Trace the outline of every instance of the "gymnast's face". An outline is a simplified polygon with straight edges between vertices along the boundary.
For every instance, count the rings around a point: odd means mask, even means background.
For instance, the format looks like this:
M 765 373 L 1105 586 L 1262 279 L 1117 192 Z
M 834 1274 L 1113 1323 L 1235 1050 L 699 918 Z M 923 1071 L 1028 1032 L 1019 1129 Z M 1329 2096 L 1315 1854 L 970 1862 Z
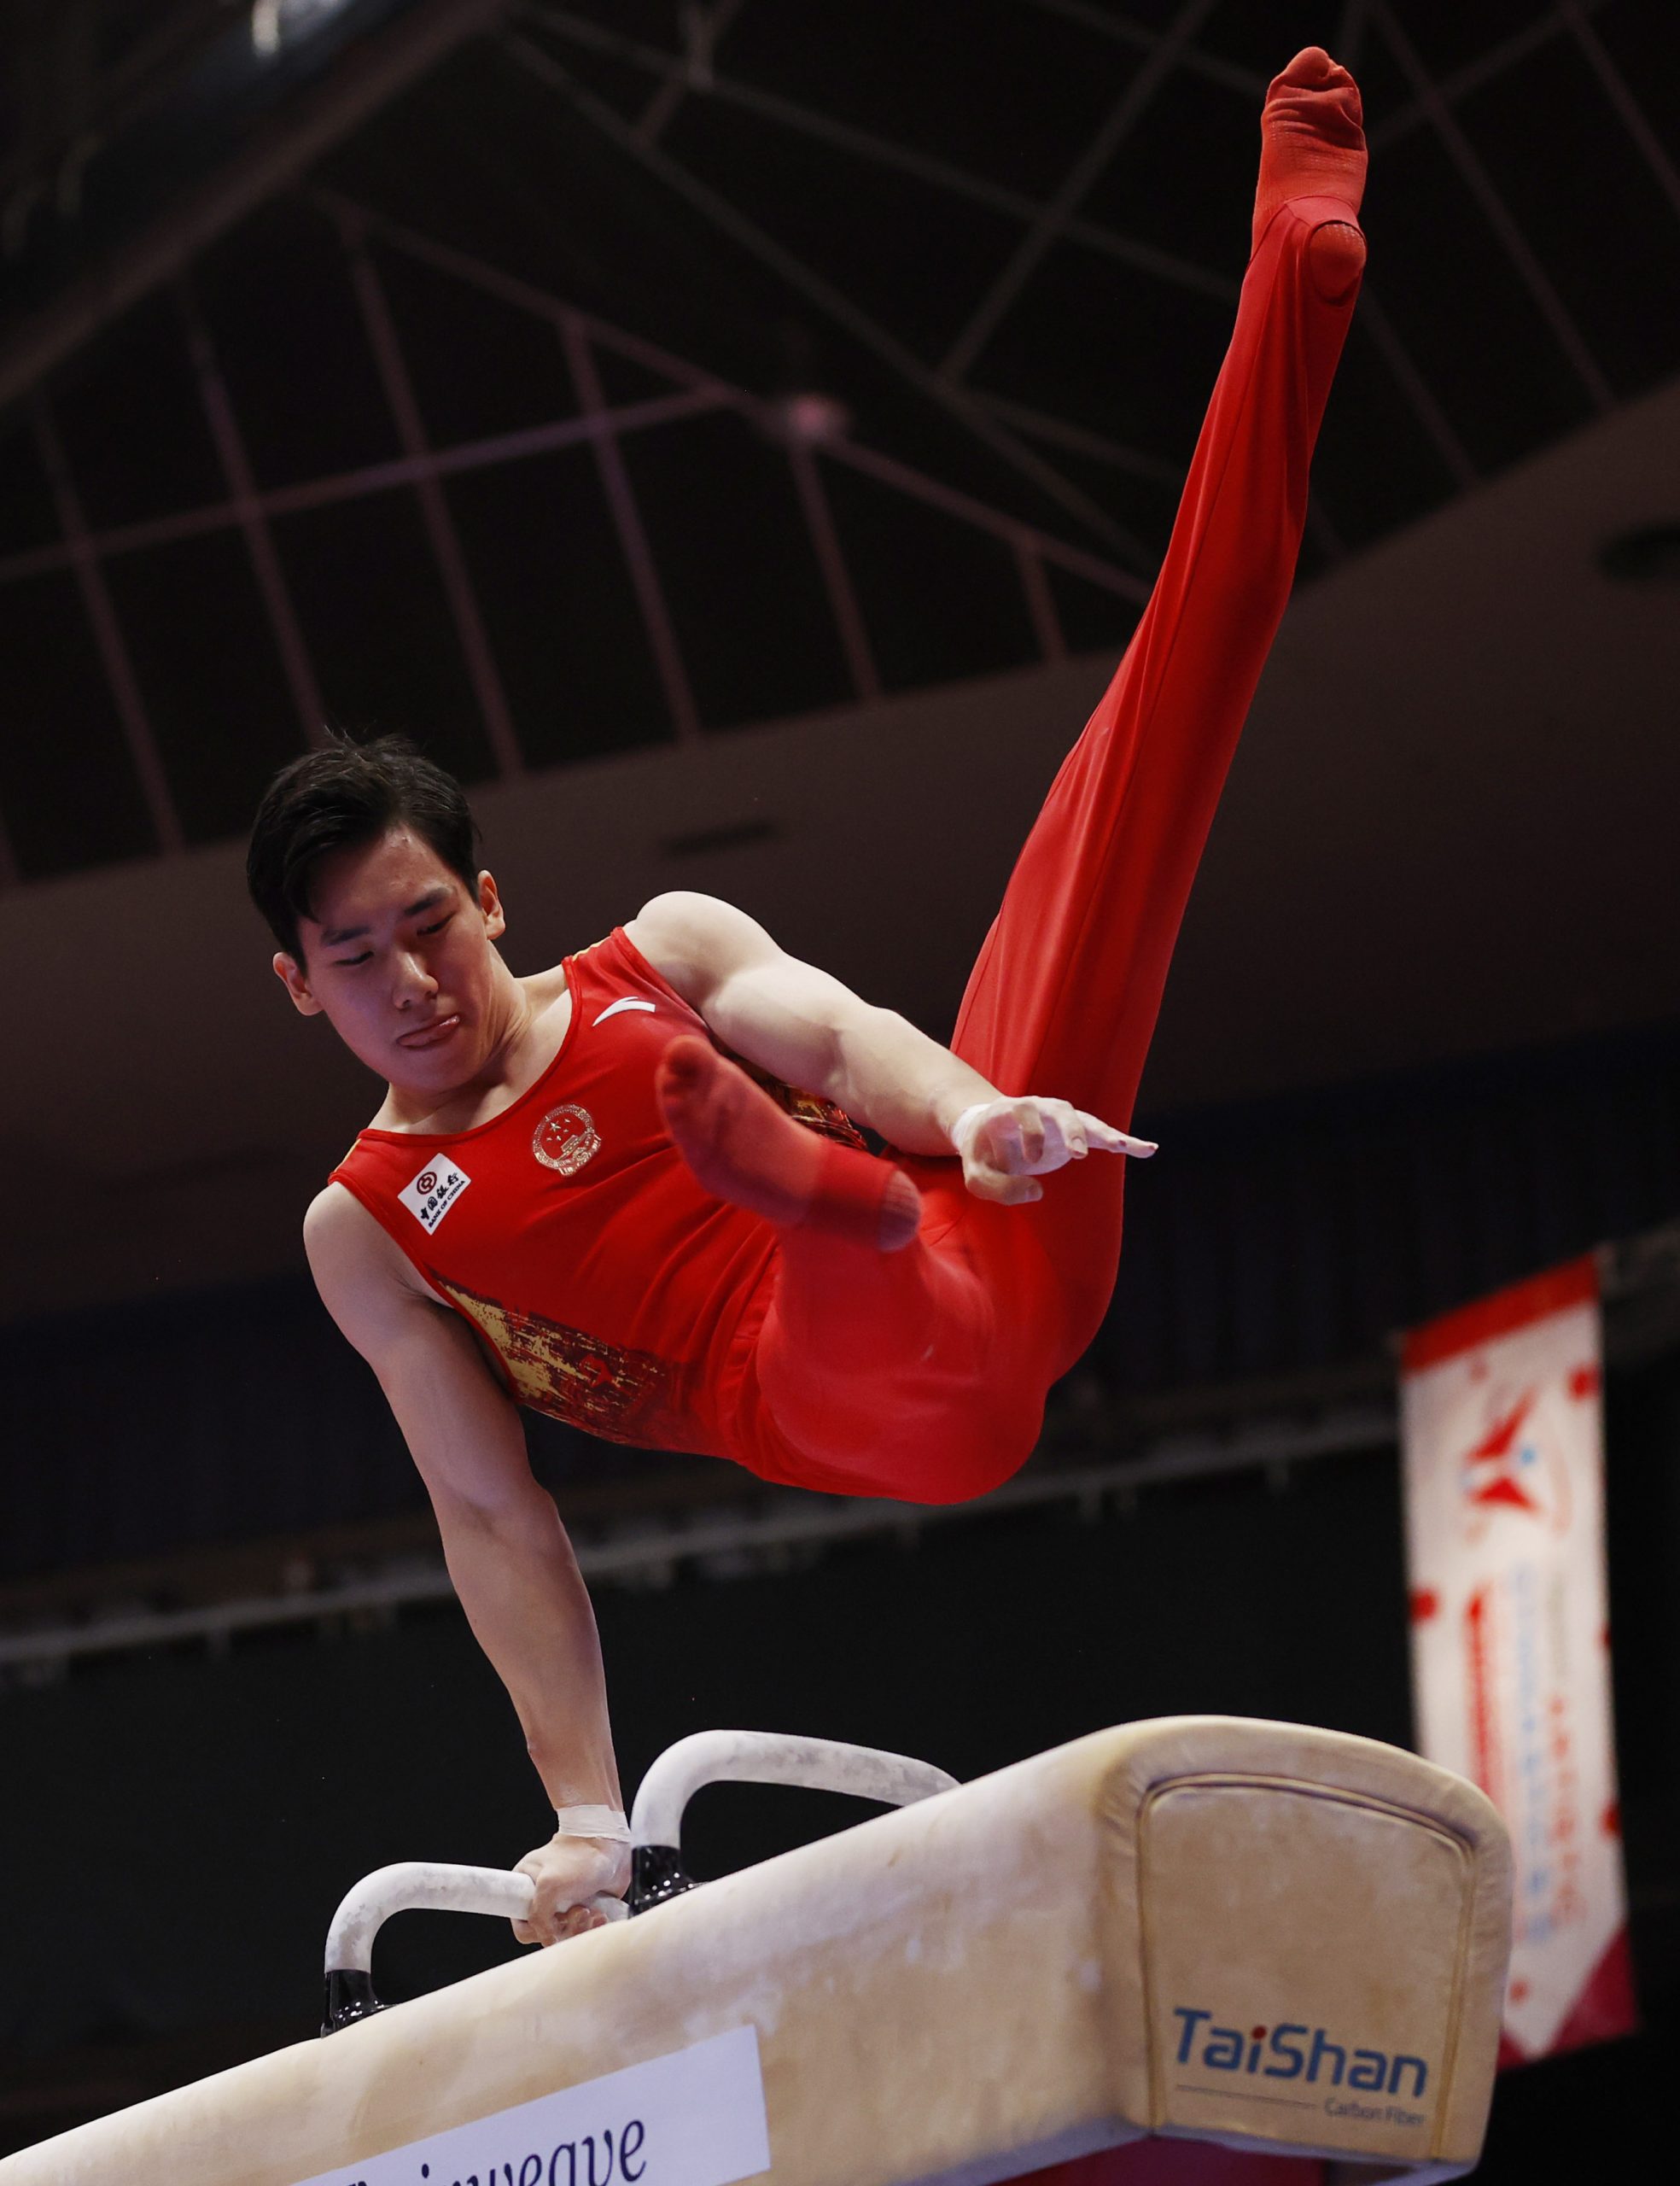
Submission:
M 479 874 L 475 895 L 417 832 L 400 823 L 376 841 L 337 852 L 323 860 L 310 880 L 311 915 L 300 919 L 300 960 L 282 951 L 273 966 L 301 1014 L 324 1014 L 353 1054 L 391 1084 L 427 1090 L 447 1090 L 467 1083 L 505 1035 L 509 976 L 494 945 L 506 925 L 492 874 Z

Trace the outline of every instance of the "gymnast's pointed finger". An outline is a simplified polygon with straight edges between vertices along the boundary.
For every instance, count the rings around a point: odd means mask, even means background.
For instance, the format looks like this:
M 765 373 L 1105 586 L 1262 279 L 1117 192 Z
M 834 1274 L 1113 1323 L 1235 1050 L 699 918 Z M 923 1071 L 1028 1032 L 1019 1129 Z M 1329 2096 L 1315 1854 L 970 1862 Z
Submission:
M 1076 1112 L 1085 1129 L 1091 1150 L 1124 1154 L 1135 1159 L 1148 1159 L 1158 1150 L 1158 1143 L 1141 1138 L 1121 1131 L 1084 1112 Z

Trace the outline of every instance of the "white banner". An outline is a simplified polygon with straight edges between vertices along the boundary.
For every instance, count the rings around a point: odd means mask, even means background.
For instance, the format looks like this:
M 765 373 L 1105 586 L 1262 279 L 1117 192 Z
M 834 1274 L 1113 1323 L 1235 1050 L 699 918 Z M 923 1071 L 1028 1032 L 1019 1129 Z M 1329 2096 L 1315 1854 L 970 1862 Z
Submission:
M 458 2186 L 469 2178 L 510 2186 L 728 2186 L 769 2170 L 767 2126 L 755 2027 L 743 2026 L 671 2054 L 617 2071 L 316 2177 L 304 2186 Z
M 1420 1752 L 1477 1783 L 1497 1805 L 1511 1832 L 1515 1862 L 1514 1945 L 1505 2019 L 1508 2057 L 1532 2058 L 1629 2031 L 1634 2024 L 1613 1746 L 1602 1509 L 1603 1449 L 1600 1318 L 1595 1265 L 1585 1260 L 1549 1272 L 1411 1332 L 1405 1343 L 1402 1396 L 1415 1703 Z

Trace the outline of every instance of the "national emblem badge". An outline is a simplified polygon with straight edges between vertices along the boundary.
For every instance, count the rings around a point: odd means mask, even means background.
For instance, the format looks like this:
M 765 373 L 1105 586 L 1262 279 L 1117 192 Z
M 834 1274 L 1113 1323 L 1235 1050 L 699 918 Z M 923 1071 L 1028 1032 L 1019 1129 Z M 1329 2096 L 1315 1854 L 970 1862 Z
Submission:
M 537 1160 L 567 1178 L 575 1175 L 601 1149 L 603 1140 L 588 1110 L 575 1103 L 564 1103 L 549 1110 L 538 1125 L 532 1142 L 532 1150 Z

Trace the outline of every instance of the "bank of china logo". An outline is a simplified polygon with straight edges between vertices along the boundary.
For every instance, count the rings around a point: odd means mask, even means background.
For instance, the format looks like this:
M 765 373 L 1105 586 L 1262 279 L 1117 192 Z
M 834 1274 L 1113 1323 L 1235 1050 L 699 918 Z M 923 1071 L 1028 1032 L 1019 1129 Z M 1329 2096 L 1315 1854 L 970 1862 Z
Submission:
M 540 1121 L 533 1137 L 533 1152 L 538 1161 L 568 1178 L 576 1174 L 601 1149 L 603 1142 L 589 1112 L 580 1105 L 567 1102 L 549 1110 Z
M 428 1163 L 398 1195 L 429 1234 L 434 1232 L 449 1209 L 472 1179 L 448 1158 L 439 1156 Z

